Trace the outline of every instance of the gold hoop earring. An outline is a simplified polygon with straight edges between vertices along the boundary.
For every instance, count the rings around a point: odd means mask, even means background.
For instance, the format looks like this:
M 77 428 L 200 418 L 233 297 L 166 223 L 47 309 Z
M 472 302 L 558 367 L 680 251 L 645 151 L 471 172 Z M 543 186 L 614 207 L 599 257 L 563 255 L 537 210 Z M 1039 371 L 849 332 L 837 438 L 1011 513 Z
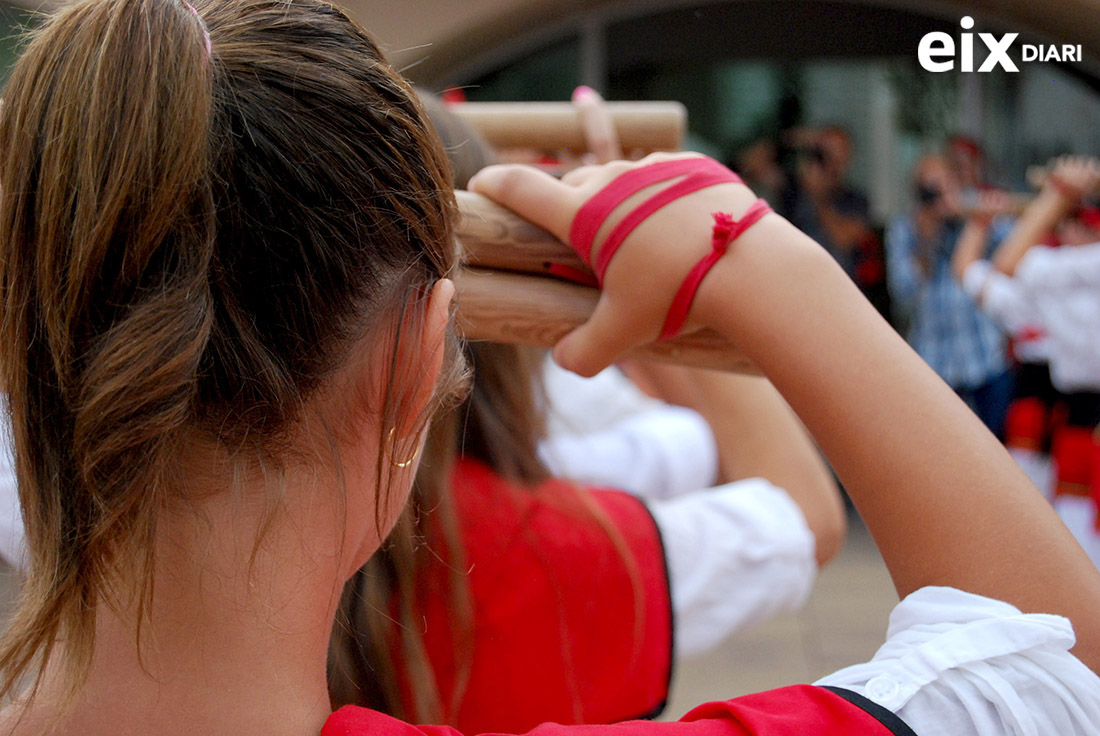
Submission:
M 407 459 L 403 461 L 397 461 L 393 459 L 393 450 L 395 446 L 395 435 L 396 427 L 392 427 L 387 436 L 387 442 L 390 457 L 389 461 L 391 465 L 397 468 L 405 468 L 411 465 L 418 457 L 420 450 L 419 443 L 413 454 Z

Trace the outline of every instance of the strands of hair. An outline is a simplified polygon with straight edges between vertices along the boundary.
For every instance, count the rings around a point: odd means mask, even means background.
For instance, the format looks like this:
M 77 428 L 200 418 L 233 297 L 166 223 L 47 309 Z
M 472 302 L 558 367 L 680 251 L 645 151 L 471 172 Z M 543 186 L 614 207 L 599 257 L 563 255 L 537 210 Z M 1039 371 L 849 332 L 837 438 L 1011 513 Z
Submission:
M 27 529 L 31 572 L 12 624 L 0 644 L 0 697 L 39 673 L 62 648 L 71 698 L 77 695 L 91 665 L 97 609 L 133 616 L 138 637 L 153 586 L 153 543 L 158 517 L 168 505 L 188 502 L 176 470 L 181 456 L 211 447 L 244 470 L 278 476 L 303 406 L 358 339 L 376 333 L 380 365 L 391 365 L 407 310 L 454 266 L 451 230 L 454 209 L 448 164 L 414 94 L 384 61 L 370 36 L 335 7 L 320 0 L 221 0 L 188 5 L 177 0 L 90 0 L 65 7 L 36 31 L 10 77 L 0 129 L 0 290 L 2 294 L 0 378 L 10 394 L 19 488 Z M 407 414 L 401 375 L 391 373 L 382 427 Z M 379 505 L 387 504 L 388 463 L 380 456 Z M 454 379 L 462 367 L 454 360 L 442 382 Z

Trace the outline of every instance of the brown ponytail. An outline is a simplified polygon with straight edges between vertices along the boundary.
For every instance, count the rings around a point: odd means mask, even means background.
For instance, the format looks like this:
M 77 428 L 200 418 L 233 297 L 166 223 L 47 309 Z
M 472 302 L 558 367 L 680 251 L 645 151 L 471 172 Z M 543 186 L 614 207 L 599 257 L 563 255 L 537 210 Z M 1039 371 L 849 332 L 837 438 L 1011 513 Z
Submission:
M 209 337 L 212 309 L 205 273 L 211 258 L 214 233 L 206 171 L 211 110 L 211 65 L 204 52 L 202 24 L 180 4 L 108 1 L 65 11 L 30 44 L 10 84 L 0 141 L 4 157 L 0 226 L 4 241 L 2 341 L 16 349 L 3 360 L 3 382 L 10 394 L 21 498 L 30 546 L 30 570 L 22 601 L 0 651 L 4 691 L 63 634 L 74 673 L 87 671 L 94 643 L 95 606 L 108 588 L 144 599 L 148 592 L 121 586 L 122 577 L 151 582 L 152 538 L 167 484 L 162 474 L 193 402 L 195 372 Z M 64 38 L 70 52 L 56 55 L 52 37 Z
M 159 513 L 186 498 L 184 479 L 172 475 L 179 456 L 196 443 L 217 448 L 237 463 L 278 472 L 289 433 L 307 400 L 366 330 L 378 329 L 394 355 L 394 325 L 405 307 L 452 267 L 450 173 L 415 98 L 362 29 L 321 0 L 234 0 L 190 6 L 177 0 L 95 0 L 67 7 L 36 33 L 11 76 L 0 121 L 0 341 L 0 379 L 10 394 L 19 487 L 30 554 L 30 573 L 13 623 L 0 643 L 1 695 L 11 694 L 18 680 L 40 671 L 61 641 L 72 693 L 77 693 L 91 663 L 97 609 L 137 610 L 138 630 L 153 587 L 154 538 Z M 383 427 L 405 410 L 389 391 Z

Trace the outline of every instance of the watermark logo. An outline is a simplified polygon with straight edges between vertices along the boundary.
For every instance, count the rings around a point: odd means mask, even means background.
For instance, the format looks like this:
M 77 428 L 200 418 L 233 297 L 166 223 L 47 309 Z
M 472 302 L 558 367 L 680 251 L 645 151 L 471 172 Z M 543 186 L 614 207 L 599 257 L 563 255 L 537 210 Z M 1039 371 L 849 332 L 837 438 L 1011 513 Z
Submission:
M 961 32 L 958 45 L 953 35 L 943 32 L 932 32 L 923 36 L 918 46 L 918 61 L 925 70 L 932 72 L 946 72 L 955 70 L 957 61 L 959 71 L 986 73 L 999 69 L 1009 72 L 1019 72 L 1019 66 L 1009 53 L 1019 34 L 1009 33 L 999 37 L 989 33 Z M 1020 63 L 1041 62 L 1082 62 L 1082 45 L 1047 45 L 1021 44 L 1019 57 Z M 988 53 L 979 67 L 975 70 L 975 34 Z M 966 16 L 961 19 L 960 25 L 965 32 L 974 28 L 975 23 L 972 17 Z

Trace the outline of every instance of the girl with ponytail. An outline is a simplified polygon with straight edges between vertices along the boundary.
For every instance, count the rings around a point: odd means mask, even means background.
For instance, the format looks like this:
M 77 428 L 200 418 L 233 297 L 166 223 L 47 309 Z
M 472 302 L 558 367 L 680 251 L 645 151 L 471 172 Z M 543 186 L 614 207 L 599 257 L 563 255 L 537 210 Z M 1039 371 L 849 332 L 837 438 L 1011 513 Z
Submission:
M 343 584 L 381 545 L 409 494 L 429 415 L 451 396 L 463 373 L 448 338 L 453 201 L 445 158 L 414 97 L 363 30 L 322 0 L 88 0 L 63 9 L 33 37 L 10 79 L 0 123 L 0 378 L 10 397 L 19 490 L 27 529 L 30 574 L 14 621 L 0 643 L 1 693 L 17 699 L 0 713 L 0 733 L 23 734 L 454 735 L 453 729 L 412 725 L 354 705 L 331 714 L 325 680 L 327 642 Z M 600 264 L 604 293 L 591 321 L 557 345 L 558 363 L 589 376 L 634 345 L 683 328 L 710 327 L 739 345 L 764 371 L 816 436 L 870 526 L 903 598 L 893 616 L 887 644 L 872 661 L 806 684 L 702 706 L 680 722 L 583 727 L 613 736 L 735 736 L 749 734 L 1094 734 L 1100 725 L 1100 575 L 994 439 L 888 327 L 821 248 L 757 203 L 741 182 L 708 159 L 688 155 L 578 169 L 561 182 L 524 168 L 490 168 L 470 185 L 544 226 Z M 648 188 L 660 193 L 635 230 L 607 245 L 598 219 L 620 220 L 636 202 L 623 193 Z M 576 729 L 547 724 L 542 736 L 570 736 Z
M 317 731 L 328 713 L 324 650 L 342 582 L 378 546 L 401 506 L 427 416 L 461 372 L 444 348 L 452 264 L 450 170 L 415 98 L 364 31 L 324 1 L 243 0 L 193 6 L 179 0 L 98 0 L 65 7 L 32 38 L 9 83 L 1 122 L 2 338 L 11 347 L 0 363 L 11 406 L 20 495 L 27 528 L 30 573 L 13 622 L 0 645 L 5 695 L 30 679 L 29 705 L 13 709 L 29 733 L 52 723 L 71 733 L 95 733 L 109 714 L 116 734 L 140 724 L 157 732 L 215 733 L 226 727 L 188 697 L 166 697 L 192 675 L 231 709 L 248 708 L 232 730 L 273 733 Z M 282 710 L 255 712 L 240 695 L 257 685 L 256 669 L 280 676 Z M 224 666 L 240 648 L 248 650 L 239 670 Z M 310 689 L 286 672 L 316 672 Z M 291 643 L 319 643 L 309 658 Z M 233 620 L 247 624 L 229 637 L 224 628 Z

